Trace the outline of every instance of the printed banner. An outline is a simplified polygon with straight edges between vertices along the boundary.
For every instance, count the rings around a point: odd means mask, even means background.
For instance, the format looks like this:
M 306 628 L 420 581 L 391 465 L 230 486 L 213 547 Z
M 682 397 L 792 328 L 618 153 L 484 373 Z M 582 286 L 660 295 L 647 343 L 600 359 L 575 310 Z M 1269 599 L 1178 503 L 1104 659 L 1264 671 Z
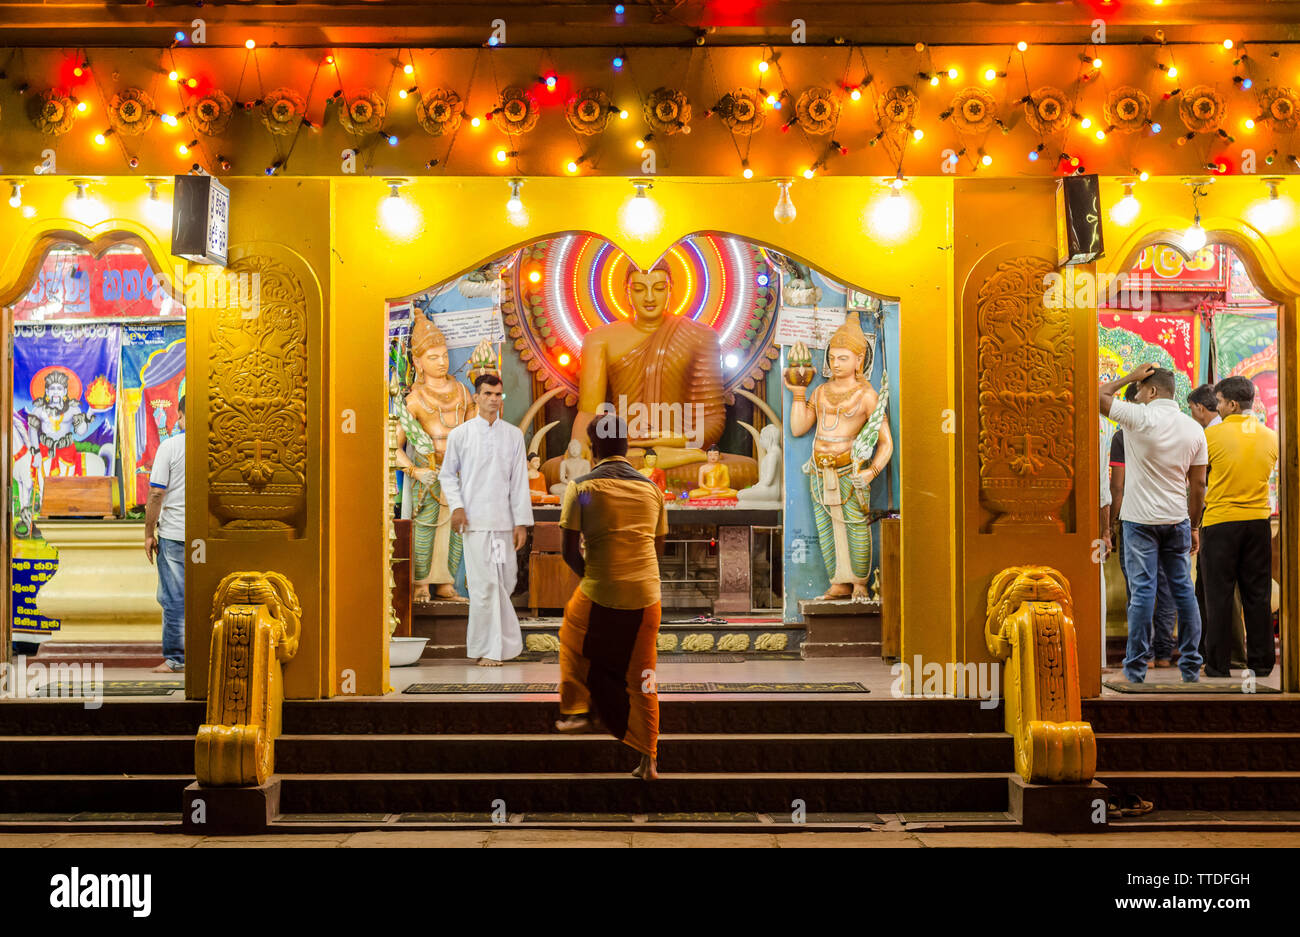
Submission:
M 110 251 L 97 258 L 85 250 L 54 249 L 47 254 L 29 292 L 12 307 L 16 322 L 67 319 L 184 316 L 184 308 L 173 302 L 159 281 L 143 253 L 133 248 L 120 251 Z
M 26 324 L 15 326 L 13 356 L 15 461 L 15 474 L 24 467 L 32 480 L 33 502 L 19 509 L 37 511 L 46 476 L 101 476 L 114 474 L 116 408 L 121 332 L 116 324 L 63 326 Z
M 1166 245 L 1153 245 L 1142 251 L 1136 264 L 1129 275 L 1136 278 L 1149 277 L 1150 288 L 1155 291 L 1222 292 L 1228 287 L 1228 268 L 1225 248 L 1216 245 L 1205 247 L 1188 261 L 1176 248 Z
M 186 371 L 186 341 L 184 324 L 159 326 L 122 326 L 120 448 L 127 509 L 147 503 L 149 476 L 152 470 L 154 455 L 161 441 L 179 432 L 179 398 L 184 394 Z
M 13 540 L 14 552 L 11 562 L 12 576 L 10 597 L 12 617 L 12 629 L 15 635 L 26 634 L 46 634 L 60 630 L 60 621 L 41 614 L 38 609 L 37 595 L 42 586 L 56 573 L 58 566 L 58 549 L 41 539 L 20 539 Z
M 845 322 L 846 308 L 793 307 L 782 304 L 779 310 L 773 340 L 776 345 L 790 346 L 802 341 L 808 348 L 825 348 L 830 336 Z
M 1180 407 L 1187 411 L 1186 396 L 1198 382 L 1200 328 L 1196 315 L 1171 313 L 1153 314 L 1123 310 L 1099 310 L 1099 379 L 1104 382 L 1122 376 L 1141 364 L 1149 361 L 1174 372 L 1177 386 L 1175 397 Z

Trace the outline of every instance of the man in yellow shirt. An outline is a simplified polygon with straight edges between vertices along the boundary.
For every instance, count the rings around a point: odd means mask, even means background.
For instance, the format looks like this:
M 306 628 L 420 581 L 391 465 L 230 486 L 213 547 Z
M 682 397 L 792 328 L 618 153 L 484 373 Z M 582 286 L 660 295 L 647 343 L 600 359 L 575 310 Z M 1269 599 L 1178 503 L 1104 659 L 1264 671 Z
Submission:
M 1256 388 L 1248 378 L 1237 376 L 1221 380 L 1215 387 L 1222 422 L 1205 429 L 1209 455 L 1209 481 L 1202 524 L 1202 542 L 1207 613 L 1205 640 L 1205 674 L 1214 677 L 1229 677 L 1234 587 L 1240 591 L 1246 629 L 1247 665 L 1258 678 L 1270 674 L 1275 662 L 1271 609 L 1271 540 L 1269 480 L 1279 457 L 1278 435 L 1250 414 Z
M 564 716 L 555 726 L 561 732 L 574 732 L 592 729 L 591 708 L 609 732 L 643 755 L 634 775 L 649 781 L 657 777 L 658 704 L 655 673 L 657 637 L 662 613 L 658 562 L 667 532 L 667 517 L 663 491 L 627 461 L 628 431 L 625 423 L 609 412 L 589 424 L 587 432 L 596 464 L 591 472 L 572 481 L 565 493 L 561 514 L 564 560 L 581 580 L 566 606 L 560 631 L 561 711 Z M 579 545 L 585 541 L 585 557 Z

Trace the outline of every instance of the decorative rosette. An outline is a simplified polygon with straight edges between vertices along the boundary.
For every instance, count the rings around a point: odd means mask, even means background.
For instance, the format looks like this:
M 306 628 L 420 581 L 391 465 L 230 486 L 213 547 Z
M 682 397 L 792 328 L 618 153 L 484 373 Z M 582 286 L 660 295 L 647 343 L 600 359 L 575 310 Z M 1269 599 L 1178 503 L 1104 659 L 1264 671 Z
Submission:
M 796 118 L 801 129 L 807 133 L 814 135 L 822 135 L 830 133 L 836 125 L 840 111 L 840 102 L 830 89 L 823 87 L 811 87 L 801 94 L 795 105 Z
M 1300 121 L 1300 103 L 1295 92 L 1291 88 L 1279 87 L 1271 87 L 1263 90 L 1258 96 L 1263 118 L 1269 121 L 1275 130 L 1294 131 Z
M 612 111 L 608 94 L 603 90 L 596 88 L 584 88 L 567 100 L 565 110 L 566 120 L 575 132 L 585 135 L 594 135 L 604 131 L 612 116 Z
M 1133 86 L 1122 86 L 1111 91 L 1108 95 L 1103 108 L 1104 117 L 1110 129 L 1130 133 L 1142 130 L 1150 118 L 1150 100 L 1147 94 Z
M 513 86 L 505 89 L 502 93 L 499 104 L 492 118 L 499 129 L 509 134 L 521 134 L 529 132 L 536 126 L 540 111 L 536 99 L 526 90 L 520 87 Z
M 976 87 L 969 87 L 958 92 L 950 105 L 951 119 L 955 128 L 961 133 L 974 134 L 985 133 L 992 128 L 997 117 L 997 104 L 993 95 L 986 90 Z
M 878 113 L 881 129 L 885 131 L 901 132 L 911 126 L 916 115 L 919 104 L 918 98 L 912 90 L 905 86 L 898 86 L 888 90 L 878 101 Z
M 681 132 L 689 132 L 689 125 L 692 115 L 691 105 L 684 93 L 670 88 L 661 87 L 651 92 L 644 105 L 644 117 L 647 123 L 656 134 L 671 135 Z
M 305 102 L 301 95 L 289 88 L 280 88 L 269 93 L 263 99 L 261 111 L 261 120 L 268 130 L 274 135 L 290 135 L 297 132 L 305 115 Z
M 1217 131 L 1226 113 L 1226 102 L 1223 96 L 1208 85 L 1199 85 L 1183 92 L 1179 102 L 1179 114 L 1187 129 L 1196 133 L 1209 133 Z
M 152 124 L 156 115 L 151 98 L 146 92 L 138 88 L 127 88 L 114 95 L 108 106 L 108 115 L 111 126 L 118 133 L 124 136 L 137 136 L 147 131 Z
M 724 124 L 733 134 L 747 136 L 761 129 L 765 120 L 760 98 L 757 89 L 738 88 L 723 96 L 714 109 Z
M 1050 86 L 1044 86 L 1033 93 L 1025 103 L 1026 119 L 1033 130 L 1040 135 L 1050 135 L 1064 130 L 1070 117 L 1071 109 L 1064 91 Z
M 230 97 L 219 89 L 212 89 L 197 100 L 189 109 L 192 124 L 199 133 L 210 136 L 216 136 L 224 132 L 230 121 L 233 111 L 233 103 Z
M 75 107 L 68 96 L 57 90 L 51 89 L 36 95 L 31 102 L 31 118 L 34 125 L 40 132 L 55 136 L 63 135 L 72 128 L 76 115 Z
M 338 110 L 339 120 L 346 131 L 353 135 L 362 136 L 379 132 L 383 125 L 386 114 L 386 106 L 379 94 L 373 91 L 366 91 L 346 102 Z
M 430 135 L 439 136 L 448 133 L 453 133 L 459 128 L 463 118 L 464 104 L 459 95 L 452 90 L 439 88 L 431 90 L 422 95 L 416 105 L 416 117 L 421 127 Z

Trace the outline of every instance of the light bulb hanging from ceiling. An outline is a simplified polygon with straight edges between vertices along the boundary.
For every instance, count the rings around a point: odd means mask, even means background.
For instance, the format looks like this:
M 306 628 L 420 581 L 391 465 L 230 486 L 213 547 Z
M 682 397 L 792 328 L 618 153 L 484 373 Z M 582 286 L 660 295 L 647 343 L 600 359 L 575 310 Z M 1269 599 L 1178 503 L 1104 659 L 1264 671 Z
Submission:
M 523 181 L 518 179 L 514 179 L 509 181 L 510 189 L 510 197 L 506 204 L 507 211 L 511 214 L 519 214 L 525 209 L 522 201 L 520 192 Z
M 1140 210 L 1140 204 L 1134 193 L 1135 181 L 1124 181 L 1124 196 L 1112 207 L 1110 215 L 1113 222 L 1121 226 L 1127 226 L 1133 223 Z
M 778 180 L 779 196 L 773 212 L 774 218 L 778 223 L 784 224 L 792 222 L 795 218 L 797 213 L 789 192 L 791 180 Z

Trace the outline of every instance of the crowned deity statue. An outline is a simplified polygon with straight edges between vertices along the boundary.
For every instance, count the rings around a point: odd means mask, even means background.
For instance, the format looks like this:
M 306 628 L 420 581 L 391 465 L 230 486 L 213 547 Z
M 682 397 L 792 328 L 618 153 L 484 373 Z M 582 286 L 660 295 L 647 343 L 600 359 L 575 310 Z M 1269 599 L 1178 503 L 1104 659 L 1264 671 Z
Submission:
M 449 356 L 444 335 L 424 314 L 417 314 L 411 331 L 410 348 L 416 376 L 399 414 L 397 463 L 412 483 L 411 514 L 415 590 L 414 601 L 429 601 L 431 585 L 436 596 L 443 600 L 466 601 L 453 588 L 462 552 L 461 535 L 451 530 L 450 513 L 437 476 L 445 451 L 449 431 L 474 415 L 475 408 L 468 388 L 449 373 Z
M 630 456 L 641 455 L 644 448 L 655 448 L 661 469 L 706 461 L 705 450 L 720 438 L 726 425 L 719 338 L 711 328 L 671 312 L 672 279 L 667 266 L 659 263 L 646 272 L 630 265 L 624 282 L 632 317 L 595 327 L 583 337 L 577 415 L 569 438 L 585 441 L 587 427 L 597 414 L 611 403 L 629 425 Z
M 887 418 L 888 386 L 878 395 L 863 371 L 868 344 L 855 311 L 850 310 L 844 323 L 829 339 L 826 357 L 831 376 L 806 397 L 813 370 L 800 358 L 807 355 L 792 353 L 783 380 L 793 395 L 789 423 L 793 436 L 802 436 L 815 427 L 812 458 L 802 468 L 808 474 L 819 543 L 831 587 L 821 598 L 867 600 L 872 550 L 870 527 L 870 485 L 887 467 L 894 451 Z

